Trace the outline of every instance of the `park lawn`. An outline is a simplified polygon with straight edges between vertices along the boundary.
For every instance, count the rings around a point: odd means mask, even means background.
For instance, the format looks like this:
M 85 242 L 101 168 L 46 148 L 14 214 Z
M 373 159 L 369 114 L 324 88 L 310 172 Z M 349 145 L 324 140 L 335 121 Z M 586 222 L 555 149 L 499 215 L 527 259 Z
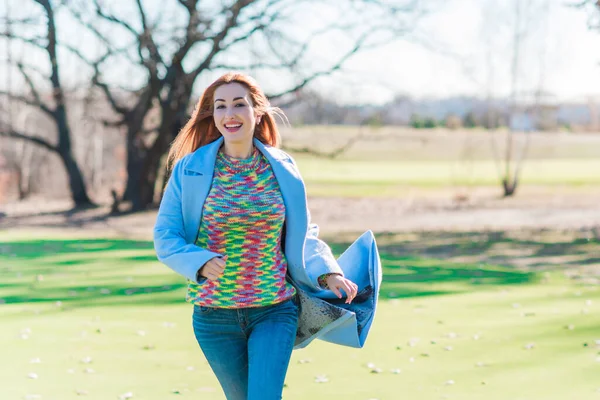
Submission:
M 531 272 L 496 265 L 451 263 L 440 259 L 381 251 L 384 268 L 382 298 L 371 334 L 364 349 L 351 349 L 318 341 L 293 354 L 283 399 L 467 399 L 506 400 L 533 399 L 600 399 L 600 292 L 597 287 L 566 279 L 563 271 Z M 0 347 L 2 351 L 0 399 L 113 399 L 126 398 L 155 400 L 172 398 L 225 399 L 194 340 L 191 328 L 191 307 L 183 301 L 185 286 L 183 280 L 156 261 L 150 241 L 58 236 L 50 238 L 0 232 Z M 333 246 L 339 253 L 345 244 Z
M 492 160 L 392 160 L 330 159 L 298 155 L 296 158 L 309 194 L 315 196 L 372 196 L 401 197 L 408 187 L 419 187 L 430 188 L 460 186 L 489 186 L 500 185 L 499 166 Z M 575 187 L 589 185 L 600 185 L 600 160 L 588 158 L 574 159 L 538 159 L 526 161 L 523 165 L 520 183 L 524 185 Z

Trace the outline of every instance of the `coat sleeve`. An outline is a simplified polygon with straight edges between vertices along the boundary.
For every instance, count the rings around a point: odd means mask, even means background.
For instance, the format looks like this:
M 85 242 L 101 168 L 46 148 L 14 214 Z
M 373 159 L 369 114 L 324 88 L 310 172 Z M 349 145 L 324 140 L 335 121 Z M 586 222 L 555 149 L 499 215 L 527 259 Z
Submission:
M 319 228 L 316 224 L 310 224 L 308 230 L 305 245 L 304 254 L 306 271 L 312 284 L 318 289 L 322 289 L 318 283 L 318 279 L 321 275 L 335 273 L 345 276 L 343 272 L 332 252 L 329 246 L 322 240 L 318 238 Z
M 183 159 L 175 165 L 162 198 L 153 232 L 155 250 L 159 260 L 173 270 L 191 281 L 199 283 L 196 279 L 197 271 L 208 261 L 221 255 L 187 242 L 185 234 L 182 204 L 182 187 L 181 183 L 184 172 Z

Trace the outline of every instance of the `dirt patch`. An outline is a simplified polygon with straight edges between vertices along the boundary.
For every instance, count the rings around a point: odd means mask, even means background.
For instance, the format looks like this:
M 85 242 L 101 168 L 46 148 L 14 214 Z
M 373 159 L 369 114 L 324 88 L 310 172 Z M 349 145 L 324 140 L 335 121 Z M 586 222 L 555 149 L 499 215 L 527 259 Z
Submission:
M 451 189 L 414 193 L 401 199 L 379 198 L 347 198 L 327 197 L 309 198 L 312 221 L 320 225 L 322 234 L 328 236 L 348 232 L 359 232 L 370 230 L 379 233 L 391 232 L 480 231 L 513 231 L 522 229 L 585 230 L 600 229 L 600 188 L 581 188 L 577 190 L 556 188 L 533 188 L 524 189 L 516 198 L 504 199 L 499 196 L 497 188 L 479 188 L 462 191 Z M 70 202 L 63 200 L 34 199 L 24 202 L 6 204 L 0 207 L 0 229 L 47 230 L 85 230 L 87 235 L 105 234 L 131 237 L 150 238 L 157 210 L 111 217 L 107 204 L 93 209 L 72 211 Z

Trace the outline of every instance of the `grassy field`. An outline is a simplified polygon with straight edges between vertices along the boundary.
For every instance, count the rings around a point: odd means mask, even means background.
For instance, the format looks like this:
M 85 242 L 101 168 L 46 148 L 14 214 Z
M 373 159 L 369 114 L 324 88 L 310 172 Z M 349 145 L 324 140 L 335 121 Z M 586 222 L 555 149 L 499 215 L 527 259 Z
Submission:
M 600 241 L 589 237 L 516 237 L 462 233 L 453 235 L 378 235 L 384 270 L 382 299 L 371 335 L 364 349 L 349 349 L 318 341 L 293 354 L 283 399 L 297 400 L 312 399 L 387 400 L 404 399 L 529 400 L 600 399 L 600 289 L 584 277 L 588 268 L 598 264 Z M 106 238 L 56 236 L 42 238 L 32 233 L 0 232 L 0 347 L 2 351 L 0 399 L 33 399 L 161 399 L 192 398 L 208 400 L 225 399 L 192 336 L 190 306 L 183 301 L 185 288 L 183 280 L 155 260 L 151 242 Z M 332 245 L 336 252 L 342 251 L 347 244 L 340 236 Z
M 407 187 L 434 188 L 460 186 L 498 186 L 505 167 L 503 161 L 505 146 L 505 132 L 426 130 L 422 131 L 399 128 L 363 129 L 352 127 L 305 127 L 284 132 L 284 144 L 291 150 L 298 162 L 310 194 L 321 196 L 382 196 L 391 197 L 402 196 Z M 521 184 L 526 185 L 576 187 L 600 184 L 600 134 L 532 133 L 516 135 L 513 146 L 516 160 L 525 149 L 526 137 L 530 137 L 522 170 Z M 292 150 L 306 148 L 326 153 L 340 147 L 359 134 L 360 138 L 346 151 L 334 159 L 312 155 Z M 494 153 L 492 143 L 496 144 L 498 150 Z

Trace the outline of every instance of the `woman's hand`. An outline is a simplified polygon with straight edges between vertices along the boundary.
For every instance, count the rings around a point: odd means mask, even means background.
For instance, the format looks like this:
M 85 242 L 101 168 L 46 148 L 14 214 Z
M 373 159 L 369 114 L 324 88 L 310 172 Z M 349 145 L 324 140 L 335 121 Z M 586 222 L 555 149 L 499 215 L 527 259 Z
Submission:
M 223 258 L 219 257 L 215 257 L 206 262 L 200 269 L 197 275 L 201 277 L 204 277 L 211 281 L 215 281 L 223 274 L 226 264 L 226 257 Z
M 358 290 L 358 286 L 353 282 L 347 279 L 340 275 L 336 274 L 330 274 L 326 279 L 327 287 L 334 292 L 338 298 L 342 298 L 342 294 L 339 289 L 342 289 L 346 293 L 347 297 L 345 303 L 350 304 L 352 300 L 356 297 Z

